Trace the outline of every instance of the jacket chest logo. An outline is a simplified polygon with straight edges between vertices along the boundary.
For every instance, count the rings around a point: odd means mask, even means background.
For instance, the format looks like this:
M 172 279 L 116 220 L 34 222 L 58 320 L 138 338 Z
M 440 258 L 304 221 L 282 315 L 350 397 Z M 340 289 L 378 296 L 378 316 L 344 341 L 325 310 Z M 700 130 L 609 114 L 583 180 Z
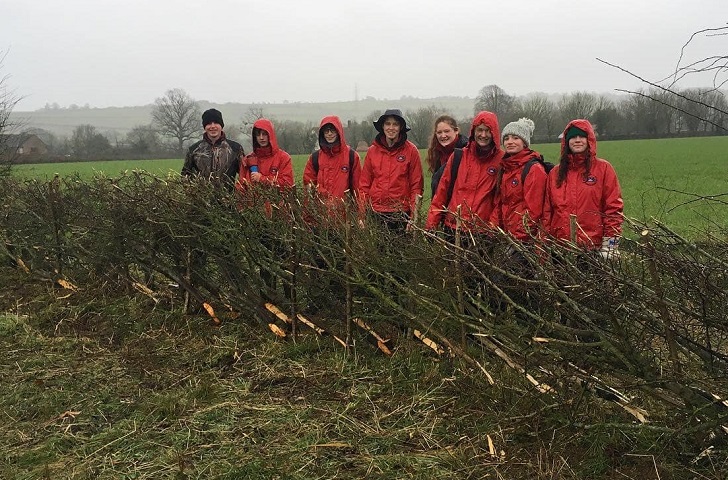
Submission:
M 341 171 L 346 173 L 347 171 L 348 173 L 349 169 L 348 165 L 343 165 L 345 166 L 341 166 Z
M 278 172 L 278 168 L 274 167 L 273 166 L 270 170 L 272 174 L 274 174 Z
M 491 176 L 493 176 L 497 174 L 497 170 L 496 168 L 491 166 L 487 168 L 487 174 Z
M 406 156 L 404 155 L 398 155 L 396 158 L 397 161 L 400 162 L 400 163 L 405 161 L 406 160 Z
M 585 177 L 583 181 L 587 185 L 593 186 L 594 185 L 597 183 L 597 178 L 593 175 L 589 175 Z
M 519 182 L 517 178 L 513 178 L 512 180 L 511 178 L 510 184 L 514 187 L 518 185 L 519 183 Z

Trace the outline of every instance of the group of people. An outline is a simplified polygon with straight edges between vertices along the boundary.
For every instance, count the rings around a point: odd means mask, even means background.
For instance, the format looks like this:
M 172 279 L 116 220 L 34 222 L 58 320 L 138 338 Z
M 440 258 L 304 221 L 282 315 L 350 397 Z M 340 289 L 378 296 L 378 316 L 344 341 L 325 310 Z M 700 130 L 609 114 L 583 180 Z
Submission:
M 525 117 L 508 124 L 501 130 L 495 113 L 482 111 L 475 116 L 468 137 L 461 134 L 454 118 L 445 114 L 436 119 L 426 161 L 433 175 L 432 198 L 425 223 L 427 230 L 463 231 L 486 235 L 495 229 L 502 229 L 519 241 L 528 243 L 547 238 L 574 243 L 586 250 L 599 252 L 605 258 L 616 257 L 622 230 L 623 200 L 615 171 L 607 161 L 597 157 L 597 143 L 594 129 L 588 120 L 576 119 L 567 124 L 561 137 L 561 153 L 558 165 L 552 168 L 539 153 L 530 148 L 535 124 Z M 342 121 L 336 116 L 323 117 L 318 130 L 318 149 L 308 157 L 302 183 L 316 192 L 333 213 L 347 200 L 354 200 L 361 214 L 371 212 L 372 216 L 392 231 L 403 232 L 411 228 L 424 187 L 422 162 L 418 148 L 407 139 L 408 125 L 400 109 L 391 109 L 384 112 L 374 124 L 377 134 L 367 151 L 362 167 L 359 154 L 346 143 Z M 282 189 L 294 187 L 294 177 L 290 155 L 279 147 L 272 122 L 266 119 L 256 120 L 252 132 L 253 152 L 245 156 L 241 145 L 225 137 L 222 113 L 211 108 L 202 114 L 204 138 L 189 148 L 182 171 L 183 176 L 200 175 L 215 181 L 231 183 L 242 193 L 258 182 Z
M 553 167 L 537 152 L 530 148 L 531 138 L 535 125 L 530 119 L 525 118 L 509 123 L 500 131 L 496 115 L 484 111 L 475 116 L 468 139 L 463 138 L 454 119 L 446 114 L 437 119 L 428 155 L 428 165 L 433 172 L 433 196 L 425 227 L 434 230 L 441 222 L 446 230 L 460 229 L 484 234 L 499 227 L 523 243 L 546 237 L 573 242 L 587 250 L 595 250 L 607 258 L 617 255 L 622 222 L 623 204 L 619 183 L 613 167 L 606 161 L 597 157 L 597 144 L 594 129 L 588 120 L 580 119 L 569 122 L 561 137 L 561 154 L 559 164 Z

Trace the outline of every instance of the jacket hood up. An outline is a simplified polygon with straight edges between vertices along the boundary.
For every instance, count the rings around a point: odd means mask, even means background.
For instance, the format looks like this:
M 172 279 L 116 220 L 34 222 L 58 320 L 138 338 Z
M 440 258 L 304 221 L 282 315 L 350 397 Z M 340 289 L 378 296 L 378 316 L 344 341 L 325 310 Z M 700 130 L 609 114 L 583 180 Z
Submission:
M 344 133 L 343 124 L 338 116 L 331 115 L 325 117 L 321 120 L 318 132 L 318 141 L 320 148 L 324 149 L 332 147 L 325 140 L 323 134 L 323 129 L 324 125 L 328 124 L 332 124 L 336 130 L 338 135 L 338 145 L 342 146 L 346 145 L 345 137 Z
M 341 119 L 335 115 L 330 115 L 321 119 L 321 123 L 319 125 L 319 147 L 323 150 L 329 152 L 330 154 L 334 154 L 340 151 L 342 147 L 346 145 L 346 138 L 344 138 L 344 126 L 341 122 Z M 331 145 L 327 143 L 324 137 L 324 126 L 328 123 L 332 124 L 339 135 L 339 138 L 335 144 Z
M 493 141 L 497 147 L 499 147 L 500 137 L 500 130 L 496 114 L 486 111 L 480 111 L 473 120 L 468 141 L 474 143 L 474 133 L 477 126 L 484 123 L 491 131 Z
M 571 153 L 566 138 L 566 134 L 570 128 L 575 127 L 585 132 L 586 132 L 589 151 L 591 158 L 596 158 L 597 152 L 597 145 L 596 136 L 593 127 L 589 121 L 585 119 L 576 119 L 569 122 L 565 128 L 561 136 L 561 156 L 562 158 L 567 154 Z
M 273 125 L 271 121 L 262 117 L 261 119 L 256 120 L 253 126 L 252 141 L 253 146 L 254 150 L 260 148 L 255 135 L 255 129 L 259 129 L 268 132 L 271 149 L 271 154 L 275 154 L 279 150 L 279 146 Z

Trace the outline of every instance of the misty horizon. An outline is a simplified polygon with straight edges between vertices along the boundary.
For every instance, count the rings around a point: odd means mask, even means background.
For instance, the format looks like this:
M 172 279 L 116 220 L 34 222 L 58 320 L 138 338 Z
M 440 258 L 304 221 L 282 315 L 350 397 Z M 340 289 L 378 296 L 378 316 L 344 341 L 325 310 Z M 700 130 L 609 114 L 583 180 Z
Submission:
M 394 101 L 401 98 L 475 97 L 482 86 L 496 84 L 515 97 L 539 91 L 550 95 L 580 91 L 604 93 L 622 89 L 633 90 L 645 85 L 639 79 L 596 60 L 603 59 L 654 83 L 666 80 L 679 68 L 726 51 L 728 37 L 694 32 L 726 25 L 728 6 L 723 0 L 704 0 L 688 7 L 683 0 L 584 2 L 526 0 L 506 8 L 472 0 L 445 3 L 433 0 L 413 2 L 307 2 L 276 0 L 262 3 L 221 1 L 208 4 L 187 0 L 147 2 L 142 0 L 105 0 L 102 7 L 88 0 L 67 0 L 63 2 L 4 2 L 0 26 L 0 51 L 4 56 L 0 77 L 19 100 L 16 111 L 35 111 L 51 104 L 106 108 L 149 105 L 171 88 L 181 88 L 193 98 L 216 104 L 338 103 L 369 97 Z M 708 74 L 684 77 L 680 88 L 713 86 L 724 80 Z

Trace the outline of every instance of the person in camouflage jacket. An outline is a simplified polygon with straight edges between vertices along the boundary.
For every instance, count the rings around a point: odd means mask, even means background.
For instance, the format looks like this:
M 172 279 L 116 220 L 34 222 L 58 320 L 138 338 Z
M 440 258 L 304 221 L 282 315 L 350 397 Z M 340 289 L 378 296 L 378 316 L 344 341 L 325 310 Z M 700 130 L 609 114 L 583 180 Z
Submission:
M 181 173 L 185 177 L 197 176 L 208 179 L 215 183 L 221 183 L 233 188 L 236 176 L 240 168 L 240 164 L 245 155 L 242 147 L 239 143 L 227 139 L 223 130 L 224 124 L 221 112 L 215 109 L 209 109 L 202 114 L 202 121 L 204 132 L 203 139 L 189 147 Z

